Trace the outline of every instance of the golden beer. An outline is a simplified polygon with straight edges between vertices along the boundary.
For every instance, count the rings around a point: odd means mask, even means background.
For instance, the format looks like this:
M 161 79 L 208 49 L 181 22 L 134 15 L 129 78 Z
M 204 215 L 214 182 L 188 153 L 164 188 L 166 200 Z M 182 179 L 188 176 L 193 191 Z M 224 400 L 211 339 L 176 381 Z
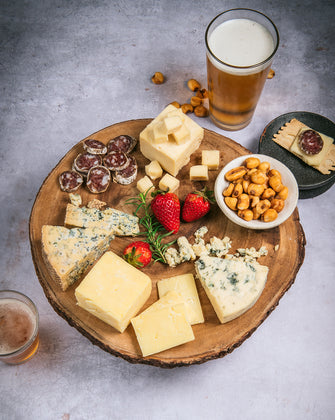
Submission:
M 272 62 L 273 57 L 278 47 L 279 39 L 277 30 L 273 23 L 263 14 L 249 9 L 233 9 L 216 16 L 209 25 L 206 32 L 208 89 L 210 118 L 221 128 L 228 130 L 237 130 L 245 127 L 250 123 L 260 96 Z
M 38 313 L 36 308 L 32 301 L 27 297 L 19 292 L 9 291 L 0 291 L 0 360 L 9 364 L 19 364 L 28 360 L 36 353 L 39 344 L 38 325 Z

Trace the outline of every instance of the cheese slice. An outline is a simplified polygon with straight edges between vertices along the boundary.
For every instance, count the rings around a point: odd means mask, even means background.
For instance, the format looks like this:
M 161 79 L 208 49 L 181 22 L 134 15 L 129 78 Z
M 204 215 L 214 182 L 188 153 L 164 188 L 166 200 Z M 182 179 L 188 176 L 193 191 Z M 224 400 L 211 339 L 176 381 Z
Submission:
M 54 274 L 55 277 L 64 291 L 78 279 L 87 269 L 91 265 L 108 249 L 111 241 L 114 237 L 111 231 L 106 231 L 95 227 L 84 229 L 79 228 L 67 229 L 66 227 L 45 225 L 42 228 L 42 246 L 43 258 Z
M 173 291 L 181 298 L 185 305 L 186 316 L 191 325 L 205 322 L 204 319 L 200 302 L 195 282 L 194 277 L 190 272 L 189 274 L 181 275 L 163 279 L 158 281 L 157 284 L 159 296 L 162 299 L 167 296 Z
M 181 168 L 189 162 L 191 154 L 199 147 L 204 135 L 204 129 L 189 117 L 183 113 L 181 109 L 177 109 L 172 105 L 168 105 L 140 134 L 140 150 L 145 157 L 152 161 L 157 160 L 163 169 L 168 172 L 173 176 L 176 176 Z M 153 132 L 154 128 L 167 118 L 175 117 L 178 116 L 183 123 L 178 129 L 168 136 L 168 142 L 156 143 Z
M 122 333 L 130 323 L 130 319 L 136 315 L 145 303 L 149 297 L 152 289 L 150 277 L 128 263 L 124 259 L 109 251 L 104 254 L 94 266 L 75 291 L 75 295 L 79 306 L 113 327 Z
M 66 206 L 65 225 L 69 226 L 84 227 L 98 227 L 105 230 L 111 231 L 118 236 L 134 236 L 139 233 L 139 223 L 138 217 L 129 214 L 112 208 L 108 208 L 104 210 L 100 210 L 96 208 L 81 207 L 75 206 L 70 203 Z
M 144 357 L 160 352 L 185 343 L 194 340 L 194 336 L 192 328 L 187 320 L 185 312 L 185 306 L 183 302 L 175 305 L 163 305 L 150 310 L 150 307 L 139 315 L 131 320 L 137 339 Z
M 241 259 L 224 259 L 216 257 L 204 256 L 198 259 L 195 263 L 196 272 L 207 295 L 221 323 L 225 323 L 234 319 L 241 315 L 255 304 L 262 292 L 267 279 L 268 267 L 261 265 L 257 262 L 246 262 Z

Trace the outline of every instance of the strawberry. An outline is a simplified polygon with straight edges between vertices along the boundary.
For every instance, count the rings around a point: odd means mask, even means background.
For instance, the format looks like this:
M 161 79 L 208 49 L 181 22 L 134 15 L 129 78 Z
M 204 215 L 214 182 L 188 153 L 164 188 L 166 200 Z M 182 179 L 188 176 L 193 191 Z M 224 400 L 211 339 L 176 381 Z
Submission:
M 158 221 L 162 224 L 165 229 L 169 232 L 177 233 L 179 229 L 180 225 L 180 204 L 179 199 L 177 195 L 173 193 L 158 191 L 155 195 L 151 203 L 151 208 L 154 214 Z
M 151 253 L 150 247 L 148 243 L 143 241 L 134 241 L 125 248 L 123 252 L 123 256 L 126 261 L 137 268 L 142 268 L 149 264 L 151 260 L 152 256 L 152 251 Z
M 213 196 L 213 192 L 204 190 L 202 191 L 195 191 L 190 193 L 186 196 L 184 204 L 182 210 L 182 217 L 183 221 L 187 222 L 191 222 L 199 219 L 208 213 L 210 209 L 211 203 L 214 203 Z

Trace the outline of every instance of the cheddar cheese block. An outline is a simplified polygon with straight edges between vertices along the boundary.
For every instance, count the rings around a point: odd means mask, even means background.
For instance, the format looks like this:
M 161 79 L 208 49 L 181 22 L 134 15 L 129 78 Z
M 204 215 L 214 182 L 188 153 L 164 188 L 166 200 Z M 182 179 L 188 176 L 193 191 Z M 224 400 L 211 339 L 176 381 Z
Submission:
M 79 207 L 69 203 L 66 208 L 65 223 L 66 226 L 84 227 L 98 227 L 102 229 L 110 231 L 117 236 L 135 236 L 139 231 L 138 217 L 129 214 L 112 208 L 108 208 L 104 210 L 96 209 L 98 208 Z
M 76 281 L 87 269 L 98 258 L 108 249 L 111 241 L 114 237 L 113 232 L 100 229 L 95 227 L 86 229 L 78 228 L 67 229 L 66 227 L 58 226 L 44 225 L 42 228 L 42 248 L 43 258 L 64 291 Z
M 191 154 L 199 147 L 204 135 L 204 130 L 195 122 L 189 117 L 183 113 L 181 109 L 177 109 L 172 105 L 168 105 L 140 134 L 140 149 L 143 155 L 152 161 L 157 160 L 162 168 L 173 176 L 176 176 L 181 168 L 189 162 Z
M 122 258 L 108 250 L 99 260 L 75 290 L 75 295 L 79 306 L 113 327 L 122 333 L 126 329 L 129 324 L 131 319 L 138 313 L 149 297 L 152 289 L 150 277 L 128 263 Z
M 187 273 L 189 274 L 180 275 L 172 277 L 159 280 L 157 283 L 158 292 L 161 299 L 167 296 L 173 291 L 181 298 L 185 305 L 185 309 L 187 318 L 191 325 L 205 322 L 204 319 L 200 302 L 195 282 L 194 277 L 191 273 Z
M 267 279 L 268 267 L 261 265 L 257 262 L 246 262 L 241 259 L 224 259 L 216 257 L 202 256 L 195 263 L 195 267 L 197 275 L 221 323 L 225 323 L 234 319 L 241 315 L 255 304 L 262 292 Z
M 164 301 L 159 300 L 139 315 L 131 320 L 137 339 L 144 357 L 160 352 L 185 343 L 194 340 L 193 330 L 186 317 L 185 308 L 184 303 L 170 304 L 173 299 L 179 299 L 176 293 L 175 298 L 167 296 L 162 299 Z

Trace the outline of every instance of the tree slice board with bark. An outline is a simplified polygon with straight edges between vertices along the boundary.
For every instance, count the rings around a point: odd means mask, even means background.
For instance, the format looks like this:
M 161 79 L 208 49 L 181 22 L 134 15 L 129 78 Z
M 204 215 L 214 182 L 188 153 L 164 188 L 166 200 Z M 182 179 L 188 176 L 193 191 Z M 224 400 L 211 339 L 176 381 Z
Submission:
M 201 226 L 207 226 L 209 231 L 206 236 L 208 242 L 210 237 L 215 236 L 222 238 L 227 235 L 232 241 L 231 254 L 239 248 L 266 247 L 269 255 L 259 258 L 258 262 L 269 267 L 267 283 L 260 297 L 254 306 L 238 318 L 225 324 L 220 323 L 198 279 L 196 283 L 205 319 L 205 323 L 192 326 L 196 340 L 163 352 L 143 358 L 131 324 L 122 335 L 113 328 L 84 310 L 77 306 L 74 292 L 81 279 L 67 290 L 62 291 L 42 257 L 41 240 L 41 231 L 44 224 L 64 226 L 65 208 L 70 199 L 68 193 L 61 191 L 57 178 L 61 172 L 71 169 L 73 160 L 83 150 L 82 141 L 74 146 L 61 160 L 45 179 L 36 197 L 31 213 L 29 230 L 32 256 L 37 276 L 47 298 L 56 312 L 94 344 L 115 356 L 120 357 L 132 363 L 142 363 L 167 368 L 197 364 L 225 356 L 243 343 L 271 313 L 294 282 L 305 255 L 305 238 L 297 207 L 288 220 L 276 228 L 257 231 L 240 227 L 229 221 L 220 210 L 217 205 L 213 205 L 209 213 L 201 219 L 192 223 L 182 223 L 178 234 L 168 237 L 168 241 L 183 235 L 192 241 L 194 232 Z M 190 163 L 179 172 L 180 187 L 176 192 L 182 203 L 187 193 L 205 186 L 213 190 L 216 177 L 223 166 L 236 157 L 250 153 L 247 149 L 230 139 L 206 129 L 200 148 L 191 157 Z M 130 213 L 135 210 L 134 206 L 126 204 L 127 199 L 138 194 L 136 181 L 129 185 L 121 185 L 113 182 L 105 193 L 91 194 L 83 184 L 77 192 L 82 196 L 83 205 L 95 198 L 106 202 L 108 206 Z M 160 279 L 187 273 L 195 274 L 194 262 L 185 262 L 173 268 L 161 263 L 152 263 L 142 270 L 152 278 L 152 293 L 143 310 L 158 299 L 156 283 Z M 99 140 L 106 144 L 111 139 L 123 133 L 138 138 L 141 132 L 151 119 L 123 121 L 103 129 L 87 137 Z M 209 171 L 209 181 L 189 181 L 190 165 L 201 164 L 201 150 L 220 149 L 220 166 L 218 170 Z M 138 179 L 145 175 L 144 168 L 149 162 L 141 153 L 138 144 L 131 154 L 135 157 L 138 163 Z M 110 249 L 120 256 L 123 250 L 134 238 L 118 237 L 111 244 Z M 158 187 L 158 179 L 153 183 Z

